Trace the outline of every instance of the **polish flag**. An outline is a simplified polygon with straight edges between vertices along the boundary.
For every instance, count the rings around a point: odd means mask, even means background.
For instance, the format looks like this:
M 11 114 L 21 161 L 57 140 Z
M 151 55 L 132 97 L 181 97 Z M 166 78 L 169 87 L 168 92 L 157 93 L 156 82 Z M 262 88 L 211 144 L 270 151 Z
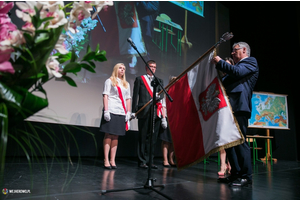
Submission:
M 187 73 L 169 88 L 168 92 L 173 99 L 173 103 L 167 99 L 166 103 L 167 109 L 169 126 L 172 137 L 177 163 L 178 169 L 182 169 L 202 161 L 210 155 L 221 150 L 243 143 L 244 139 L 237 123 L 232 113 L 230 104 L 214 64 L 210 62 L 213 56 L 213 52 L 205 57 L 191 70 Z

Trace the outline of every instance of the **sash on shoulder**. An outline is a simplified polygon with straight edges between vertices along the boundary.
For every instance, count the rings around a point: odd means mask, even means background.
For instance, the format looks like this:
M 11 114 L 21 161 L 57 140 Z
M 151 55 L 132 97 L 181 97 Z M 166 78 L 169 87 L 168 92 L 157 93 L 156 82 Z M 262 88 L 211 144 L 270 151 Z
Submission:
M 127 113 L 124 101 L 122 94 L 121 88 L 117 85 L 116 85 L 120 99 L 121 99 L 122 105 L 125 112 L 125 116 Z M 125 130 L 128 131 L 128 122 L 127 120 Z
M 142 79 L 146 87 L 146 88 L 148 91 L 151 97 L 153 98 L 153 93 L 147 81 L 144 76 L 141 76 Z M 160 117 L 160 113 L 162 116 L 162 103 L 158 102 L 156 103 L 157 109 L 157 116 Z

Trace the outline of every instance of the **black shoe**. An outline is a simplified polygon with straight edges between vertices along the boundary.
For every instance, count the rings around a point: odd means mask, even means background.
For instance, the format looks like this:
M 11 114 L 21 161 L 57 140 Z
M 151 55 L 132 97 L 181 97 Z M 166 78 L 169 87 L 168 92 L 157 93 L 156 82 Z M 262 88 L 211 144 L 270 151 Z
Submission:
M 177 165 L 175 164 L 170 164 L 171 167 L 177 167 Z
M 155 165 L 152 165 L 151 168 L 153 169 L 157 169 L 159 168 Z
M 105 166 L 104 164 L 104 169 L 108 169 L 109 170 L 113 168 L 110 166 Z
M 169 165 L 164 165 L 163 163 L 163 167 L 170 168 L 171 168 L 171 165 L 167 164 Z
M 111 169 L 117 169 L 117 166 L 111 166 Z
M 218 178 L 218 182 L 222 183 L 226 183 L 227 184 L 232 182 L 238 179 L 236 178 L 238 177 L 231 176 L 229 176 L 225 178 Z
M 252 184 L 252 180 L 245 179 L 239 178 L 229 184 L 229 186 L 236 187 L 241 187 L 248 186 L 248 184 Z
M 149 167 L 145 164 L 143 163 L 138 166 L 141 168 L 147 169 Z

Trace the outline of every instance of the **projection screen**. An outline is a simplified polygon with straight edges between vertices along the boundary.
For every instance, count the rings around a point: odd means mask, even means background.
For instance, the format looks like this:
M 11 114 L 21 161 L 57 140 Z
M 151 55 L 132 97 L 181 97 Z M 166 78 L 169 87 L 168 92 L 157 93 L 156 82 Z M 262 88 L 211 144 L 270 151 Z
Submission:
M 102 95 L 104 82 L 111 76 L 112 70 L 115 64 L 120 63 L 124 63 L 126 67 L 126 78 L 130 85 L 132 96 L 133 85 L 135 78 L 145 74 L 145 65 L 143 61 L 127 41 L 130 36 L 145 60 L 152 59 L 156 61 L 157 65 L 156 76 L 163 79 L 165 87 L 168 84 L 170 76 L 177 76 L 182 72 L 218 41 L 222 34 L 229 31 L 229 18 L 228 9 L 218 3 L 209 1 L 201 2 L 195 2 L 194 6 L 203 6 L 196 9 L 202 9 L 203 16 L 191 12 L 173 3 L 166 1 L 159 1 L 145 7 L 145 2 L 137 2 L 115 1 L 113 6 L 108 7 L 106 10 L 102 10 L 96 18 L 96 25 L 93 30 L 88 31 L 87 35 L 81 45 L 82 49 L 77 55 L 82 56 L 88 44 L 94 50 L 99 43 L 101 50 L 107 50 L 107 61 L 96 63 L 96 73 L 91 73 L 87 71 L 83 70 L 72 78 L 76 81 L 77 87 L 71 87 L 64 81 L 57 79 L 53 79 L 44 85 L 49 102 L 49 106 L 26 120 L 50 123 L 95 127 L 99 127 L 102 114 L 103 104 L 103 99 Z M 219 55 L 225 57 L 230 55 L 230 43 L 223 43 L 218 50 Z M 137 120 L 131 120 L 131 130 L 137 130 Z M 148 14 L 154 16 L 152 21 L 146 18 Z

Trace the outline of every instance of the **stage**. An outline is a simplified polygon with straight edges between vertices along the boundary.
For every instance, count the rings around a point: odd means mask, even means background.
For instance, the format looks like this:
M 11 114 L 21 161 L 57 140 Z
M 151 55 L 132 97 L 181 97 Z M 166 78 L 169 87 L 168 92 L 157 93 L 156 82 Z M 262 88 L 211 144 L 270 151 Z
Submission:
M 148 170 L 140 168 L 139 169 L 135 158 L 116 158 L 117 170 L 105 170 L 103 167 L 103 160 L 92 158 L 81 158 L 79 162 L 75 157 L 68 161 L 66 157 L 53 160 L 49 158 L 45 160 L 41 158 L 37 161 L 31 164 L 31 170 L 25 157 L 9 157 L 6 162 L 4 180 L 4 186 L 7 190 L 9 194 L 1 194 L 2 199 L 40 199 L 79 200 L 83 199 L 88 200 L 111 199 L 115 200 L 122 199 L 167 199 L 157 193 L 149 189 L 142 189 L 116 192 L 101 194 L 102 190 L 121 189 L 144 186 L 148 177 Z M 165 188 L 154 188 L 171 198 L 181 200 L 185 199 L 189 200 L 198 199 L 267 199 L 300 199 L 300 185 L 298 177 L 300 177 L 300 163 L 295 161 L 286 161 L 280 160 L 272 166 L 270 164 L 257 163 L 253 168 L 253 182 L 252 186 L 241 188 L 232 188 L 225 184 L 217 182 L 218 174 L 217 176 L 218 166 L 216 162 L 210 161 L 206 165 L 202 162 L 189 168 L 179 171 L 175 168 L 164 168 L 162 165 L 162 157 L 157 157 L 154 162 L 159 168 L 151 170 L 152 178 L 156 179 L 155 186 L 164 184 Z M 217 157 L 211 157 L 213 160 Z

